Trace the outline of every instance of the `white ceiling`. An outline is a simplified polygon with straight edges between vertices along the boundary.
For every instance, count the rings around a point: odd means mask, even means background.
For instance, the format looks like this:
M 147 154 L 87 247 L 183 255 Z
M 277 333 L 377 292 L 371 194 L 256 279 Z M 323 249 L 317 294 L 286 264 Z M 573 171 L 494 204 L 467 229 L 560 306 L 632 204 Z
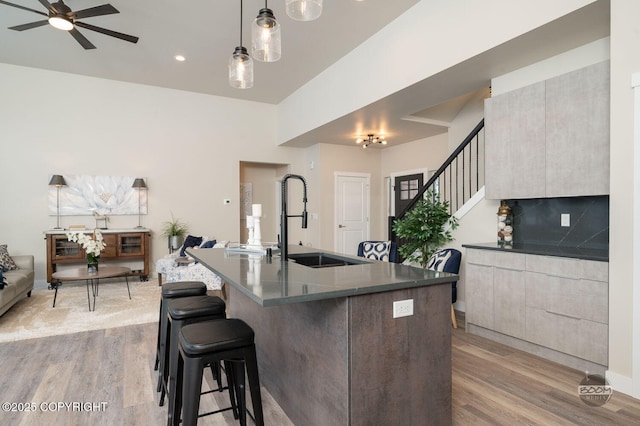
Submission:
M 282 26 L 282 59 L 274 64 L 255 61 L 255 84 L 251 90 L 230 89 L 227 80 L 227 62 L 239 42 L 240 0 L 192 0 L 188 2 L 170 2 L 166 0 L 67 0 L 66 4 L 73 10 L 82 10 L 109 2 L 119 10 L 119 14 L 82 19 L 85 23 L 140 37 L 137 45 L 84 29 L 79 29 L 98 49 L 84 50 L 71 36 L 48 25 L 21 32 L 9 30 L 8 27 L 45 19 L 41 15 L 0 4 L 0 62 L 64 72 L 247 100 L 277 104 L 304 84 L 414 5 L 420 0 L 326 0 L 322 16 L 313 22 L 296 22 L 285 16 L 283 0 L 267 3 Z M 286 145 L 307 146 L 317 142 L 353 144 L 354 123 L 372 123 L 383 120 L 394 135 L 390 145 L 407 142 L 446 132 L 447 126 L 473 92 L 488 88 L 491 78 L 608 35 L 609 2 L 603 0 L 430 78 L 292 140 Z M 250 23 L 265 3 L 259 0 L 244 0 L 243 45 L 250 48 Z M 38 0 L 11 0 L 10 2 L 32 9 L 46 11 Z M 175 54 L 186 55 L 186 62 L 175 62 Z

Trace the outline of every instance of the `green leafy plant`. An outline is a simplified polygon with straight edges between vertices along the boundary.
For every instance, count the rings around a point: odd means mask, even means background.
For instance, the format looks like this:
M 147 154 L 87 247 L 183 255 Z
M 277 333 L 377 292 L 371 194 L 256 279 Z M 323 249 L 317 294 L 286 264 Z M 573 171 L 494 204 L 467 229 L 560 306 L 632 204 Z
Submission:
M 428 258 L 445 244 L 453 240 L 451 231 L 457 228 L 458 224 L 457 218 L 449 213 L 449 201 L 440 202 L 438 196 L 431 191 L 427 191 L 424 198 L 417 202 L 415 206 L 401 219 L 395 220 L 391 230 L 405 242 L 400 245 L 398 251 L 402 257 L 410 261 L 419 263 L 422 267 L 426 269 Z
M 184 237 L 188 232 L 188 226 L 179 220 L 174 218 L 173 213 L 171 216 L 171 220 L 163 223 L 162 228 L 162 235 L 167 237 L 171 237 L 175 236 L 180 237 Z

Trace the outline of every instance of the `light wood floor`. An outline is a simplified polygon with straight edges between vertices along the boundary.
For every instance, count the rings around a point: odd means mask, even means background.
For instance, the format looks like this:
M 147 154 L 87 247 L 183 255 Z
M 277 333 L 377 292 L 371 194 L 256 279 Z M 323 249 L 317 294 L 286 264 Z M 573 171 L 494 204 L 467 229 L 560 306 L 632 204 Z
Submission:
M 156 376 L 153 367 L 157 329 L 155 324 L 143 324 L 111 329 L 0 344 L 0 402 L 36 404 L 35 412 L 0 412 L 0 425 L 162 425 L 166 423 L 166 407 L 157 407 Z M 587 424 L 625 425 L 640 424 L 640 401 L 615 392 L 608 404 L 597 408 L 587 406 L 577 397 L 577 387 L 582 377 L 582 373 L 467 333 L 461 327 L 453 333 L 453 425 L 536 424 L 542 425 Z M 291 424 L 274 401 L 263 391 L 265 419 L 269 425 L 286 425 Z M 69 403 L 107 403 L 103 410 L 88 412 L 56 407 L 58 402 Z M 230 413 L 202 418 L 201 425 L 219 425 L 232 424 Z M 217 405 L 209 395 L 203 398 L 203 410 L 211 410 Z M 226 402 L 226 393 L 215 395 L 223 406 Z M 43 407 L 53 411 L 43 411 L 42 402 L 51 403 Z M 424 425 L 429 423 L 427 412 Z

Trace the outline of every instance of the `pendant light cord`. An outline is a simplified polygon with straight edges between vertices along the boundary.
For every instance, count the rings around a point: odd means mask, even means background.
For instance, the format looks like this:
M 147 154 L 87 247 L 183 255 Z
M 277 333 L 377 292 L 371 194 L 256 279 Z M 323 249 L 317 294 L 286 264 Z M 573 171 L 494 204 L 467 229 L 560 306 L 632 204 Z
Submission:
M 240 0 L 241 4 L 240 23 L 240 47 L 244 46 L 243 45 L 243 38 L 242 40 L 243 32 L 243 26 L 242 22 L 243 14 L 243 0 Z

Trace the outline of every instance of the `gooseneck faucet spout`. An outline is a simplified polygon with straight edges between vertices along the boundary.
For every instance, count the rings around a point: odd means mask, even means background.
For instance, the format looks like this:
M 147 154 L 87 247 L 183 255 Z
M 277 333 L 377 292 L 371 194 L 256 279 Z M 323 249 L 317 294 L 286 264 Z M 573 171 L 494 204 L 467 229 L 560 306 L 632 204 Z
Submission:
M 281 232 L 280 234 L 281 238 L 280 244 L 281 254 L 281 260 L 285 262 L 288 258 L 288 230 L 287 221 L 289 217 L 301 217 L 302 221 L 302 228 L 306 229 L 308 224 L 307 203 L 307 186 L 305 178 L 302 176 L 294 174 L 288 174 L 283 177 L 281 184 L 281 220 L 280 224 Z M 303 212 L 299 215 L 288 215 L 287 208 L 287 194 L 288 180 L 292 178 L 299 179 L 303 185 Z

